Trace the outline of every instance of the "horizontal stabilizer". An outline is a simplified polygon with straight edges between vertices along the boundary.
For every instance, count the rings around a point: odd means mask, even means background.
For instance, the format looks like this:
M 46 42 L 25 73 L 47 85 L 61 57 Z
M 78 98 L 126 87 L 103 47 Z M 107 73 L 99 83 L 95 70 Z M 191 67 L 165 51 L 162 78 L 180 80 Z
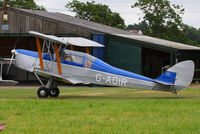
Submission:
M 165 72 L 161 75 L 161 76 L 154 80 L 155 82 L 160 83 L 166 85 L 174 85 L 176 77 L 176 73 L 174 72 L 167 71 Z
M 157 83 L 159 83 L 160 84 L 155 87 L 154 86 L 154 90 L 156 90 L 169 91 L 171 86 L 173 86 L 173 89 L 177 91 L 181 91 L 183 89 L 187 87 L 191 84 L 193 78 L 194 72 L 194 62 L 190 60 L 185 61 L 181 62 L 180 62 L 170 68 L 164 73 L 159 77 L 153 80 Z

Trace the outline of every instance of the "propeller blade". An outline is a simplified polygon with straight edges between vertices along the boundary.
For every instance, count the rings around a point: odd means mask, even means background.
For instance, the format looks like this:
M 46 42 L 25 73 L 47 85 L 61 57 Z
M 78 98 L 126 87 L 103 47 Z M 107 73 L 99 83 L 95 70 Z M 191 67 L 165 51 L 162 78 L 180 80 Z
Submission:
M 21 35 L 21 31 L 19 36 L 18 36 L 13 49 L 11 52 L 12 54 L 11 60 L 8 67 L 6 74 L 6 77 L 8 75 L 11 65 L 15 55 L 15 50 L 19 41 Z
M 12 56 L 7 70 L 6 75 L 7 76 L 9 72 L 11 65 L 15 55 L 15 51 L 14 53 L 12 49 Z
M 18 36 L 13 49 L 15 50 L 20 38 L 20 36 Z

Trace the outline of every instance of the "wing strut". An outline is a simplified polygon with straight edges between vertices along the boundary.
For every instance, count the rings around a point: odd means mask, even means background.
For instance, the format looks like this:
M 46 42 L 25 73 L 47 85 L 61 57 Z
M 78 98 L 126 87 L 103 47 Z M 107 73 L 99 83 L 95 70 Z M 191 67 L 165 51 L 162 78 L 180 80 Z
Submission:
M 90 50 L 89 47 L 86 47 L 86 53 L 89 54 L 90 54 Z
M 54 47 L 56 54 L 57 65 L 59 74 L 60 76 L 62 74 L 60 61 L 60 57 L 57 44 L 55 42 Z
M 36 37 L 36 40 L 38 52 L 40 63 L 41 70 L 44 70 L 43 60 L 42 55 L 40 42 L 38 37 Z

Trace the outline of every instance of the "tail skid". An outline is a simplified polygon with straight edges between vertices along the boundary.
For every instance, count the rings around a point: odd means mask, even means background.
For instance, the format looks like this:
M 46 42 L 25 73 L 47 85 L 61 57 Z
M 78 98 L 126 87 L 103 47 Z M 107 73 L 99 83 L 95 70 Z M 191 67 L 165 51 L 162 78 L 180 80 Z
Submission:
M 155 79 L 154 78 L 154 82 L 158 83 L 153 89 L 153 90 L 157 90 L 164 91 L 173 92 L 177 97 L 177 92 L 182 90 L 190 85 L 192 81 L 194 73 L 194 62 L 190 60 L 186 60 L 188 61 L 185 61 L 178 63 L 170 68 L 164 73 L 159 77 Z
M 172 87 L 172 90 L 171 90 L 173 94 L 177 96 L 178 97 L 180 97 L 175 89 Z

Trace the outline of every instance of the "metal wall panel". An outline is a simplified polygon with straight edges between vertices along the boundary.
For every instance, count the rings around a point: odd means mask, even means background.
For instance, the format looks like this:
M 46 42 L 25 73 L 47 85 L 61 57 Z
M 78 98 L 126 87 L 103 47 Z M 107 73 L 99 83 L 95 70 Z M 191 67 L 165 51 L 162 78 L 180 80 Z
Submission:
M 106 56 L 105 61 L 111 65 L 125 70 L 140 74 L 142 74 L 142 69 L 141 71 L 142 65 L 142 52 L 141 47 L 132 45 L 125 42 L 124 43 L 113 40 L 108 40 L 106 44 L 106 49 L 105 54 Z
M 99 47 L 94 47 L 93 50 L 93 56 L 94 56 L 102 60 L 104 60 L 104 52 L 105 48 Z M 93 34 L 93 41 L 95 41 L 101 44 L 105 45 L 105 35 L 103 34 Z

